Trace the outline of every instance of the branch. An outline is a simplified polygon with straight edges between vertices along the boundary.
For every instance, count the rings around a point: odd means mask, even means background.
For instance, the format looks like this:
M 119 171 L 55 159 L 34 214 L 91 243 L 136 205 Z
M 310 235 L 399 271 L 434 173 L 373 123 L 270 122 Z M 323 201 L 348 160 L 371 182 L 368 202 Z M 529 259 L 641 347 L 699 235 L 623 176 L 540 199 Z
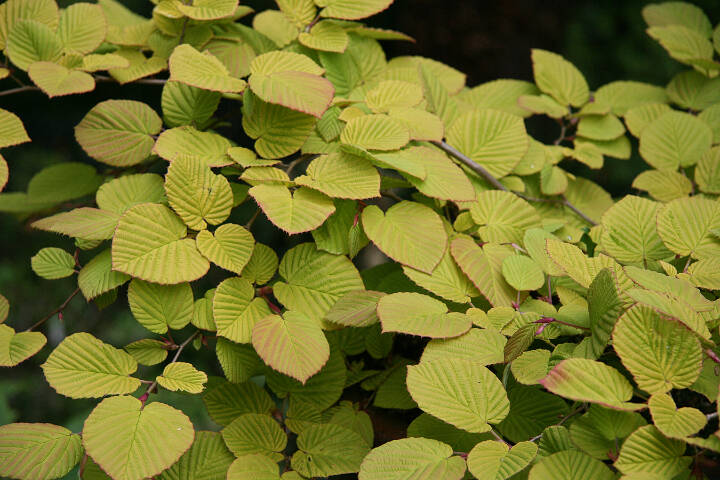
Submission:
M 200 330 L 197 330 L 181 344 L 180 344 L 174 356 L 169 364 L 175 363 L 184 349 L 200 332 Z M 145 404 L 150 394 L 154 392 L 157 388 L 157 379 L 150 384 L 150 385 L 145 392 L 139 399 L 144 407 Z
M 39 87 L 26 85 L 27 86 L 23 86 L 3 91 L 0 91 L 0 96 L 11 95 L 11 94 L 20 93 L 26 91 L 38 91 L 41 89 L 37 88 Z
M 67 306 L 74 297 L 81 291 L 79 287 L 74 291 L 73 291 L 67 299 L 57 308 L 37 322 L 24 331 L 30 331 L 38 327 L 57 314 L 60 314 Z
M 477 163 L 450 145 L 444 142 L 432 142 L 437 146 L 461 162 L 483 178 L 496 188 L 503 191 L 510 191 L 486 169 L 481 165 Z M 567 207 L 587 222 L 594 226 L 598 224 L 595 221 L 581 211 L 571 203 L 563 196 L 561 203 Z M 517 192 L 510 192 L 530 202 L 540 202 L 559 203 L 554 200 L 529 197 Z
M 158 85 L 164 85 L 167 81 L 167 79 L 142 78 L 129 83 L 139 84 Z M 94 79 L 99 82 L 116 82 L 115 78 L 104 76 L 98 75 L 94 75 Z

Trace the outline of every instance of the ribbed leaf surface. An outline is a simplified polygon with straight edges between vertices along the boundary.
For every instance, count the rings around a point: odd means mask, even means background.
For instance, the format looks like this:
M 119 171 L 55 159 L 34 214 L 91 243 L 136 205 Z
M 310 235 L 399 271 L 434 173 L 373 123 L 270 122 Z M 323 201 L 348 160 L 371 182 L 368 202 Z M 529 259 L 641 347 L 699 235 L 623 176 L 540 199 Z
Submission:
M 275 405 L 267 392 L 251 381 L 238 384 L 225 381 L 216 386 L 211 386 L 202 397 L 211 418 L 220 425 L 229 425 L 235 418 L 247 413 L 270 414 Z
M 280 453 L 285 449 L 287 442 L 287 437 L 279 425 L 270 415 L 248 413 L 239 416 L 222 430 L 222 436 L 229 450 L 237 457 L 258 453 L 265 455 L 276 461 L 283 459 Z
M 401 292 L 382 297 L 378 304 L 377 313 L 382 325 L 383 332 L 396 332 L 433 338 L 445 338 L 456 337 L 468 331 L 472 325 L 471 319 L 467 315 L 457 312 L 448 313 L 448 308 L 443 302 L 426 295 L 408 292 Z
M 316 3 L 320 6 L 324 7 L 320 12 L 320 16 L 325 17 L 337 18 L 347 20 L 359 20 L 371 16 L 384 10 L 394 1 L 392 0 L 364 0 L 360 1 L 348 0 L 325 0 Z
M 430 197 L 442 200 L 463 201 L 473 201 L 476 197 L 475 190 L 464 172 L 457 166 L 443 153 L 437 149 L 426 147 L 410 147 L 406 153 L 413 158 L 414 162 L 422 166 L 427 173 L 424 179 L 420 179 L 410 175 L 404 177 L 422 193 Z
M 320 226 L 335 210 L 332 201 L 322 193 L 303 187 L 292 192 L 282 185 L 261 184 L 251 188 L 249 193 L 256 201 L 273 224 L 290 234 L 295 234 L 313 230 Z
M 57 33 L 65 51 L 74 54 L 86 54 L 94 51 L 104 41 L 106 34 L 106 23 L 105 16 L 100 6 L 88 3 L 71 4 L 61 12 Z
M 366 456 L 361 465 L 359 476 L 359 480 L 459 480 L 464 477 L 466 469 L 465 461 L 461 458 L 453 455 L 453 449 L 445 443 L 427 438 L 406 438 L 389 442 L 374 449 Z
M 241 226 L 233 224 L 223 224 L 212 233 L 206 230 L 199 232 L 196 238 L 197 248 L 208 260 L 225 269 L 240 275 L 250 259 L 254 248 L 254 239 L 251 233 Z
M 565 107 L 571 105 L 577 107 L 581 106 L 587 102 L 589 95 L 588 85 L 580 70 L 561 56 L 552 52 L 533 48 L 532 53 L 533 70 L 535 82 L 542 91 L 550 95 Z
M 687 468 L 691 462 L 691 457 L 682 456 L 686 448 L 685 442 L 664 437 L 655 425 L 648 425 L 637 430 L 625 441 L 621 449 L 620 454 L 614 464 L 617 469 L 624 474 L 640 473 L 653 474 L 655 478 L 670 479 Z
M 370 450 L 359 434 L 343 426 L 332 423 L 328 424 L 312 425 L 302 431 L 297 439 L 298 450 L 292 457 L 292 468 L 305 477 L 314 477 L 356 473 L 360 468 L 361 463 Z
M 196 369 L 192 364 L 184 362 L 174 362 L 167 365 L 164 369 L 162 375 L 157 377 L 157 381 L 159 385 L 168 390 L 175 391 L 182 391 L 190 393 L 201 393 L 204 389 L 204 385 L 207 381 L 207 375 L 203 372 Z
M 31 226 L 40 230 L 49 231 L 87 240 L 104 240 L 112 238 L 120 215 L 113 212 L 87 207 L 81 207 L 70 211 L 57 214 L 34 222 Z
M 419 286 L 449 301 L 460 303 L 468 303 L 472 297 L 478 297 L 480 293 L 455 262 L 448 247 L 440 262 L 430 274 L 419 271 L 407 266 L 403 266 L 403 271 L 406 276 Z
M 422 363 L 451 358 L 456 358 L 475 362 L 484 365 L 502 363 L 504 358 L 503 351 L 507 338 L 496 330 L 472 328 L 464 334 L 454 338 L 444 339 L 432 339 L 425 347 L 421 359 Z
M 303 45 L 314 50 L 342 53 L 347 47 L 349 39 L 347 33 L 340 26 L 330 22 L 322 21 L 314 25 L 309 32 L 301 32 L 297 40 Z
M 181 3 L 177 5 L 177 9 L 190 18 L 194 20 L 202 21 L 220 19 L 230 17 L 234 14 L 238 6 L 238 0 L 207 0 L 201 1 L 195 0 L 192 5 L 188 5 Z
M 105 183 L 98 188 L 96 195 L 96 201 L 100 209 L 114 212 L 120 214 L 124 213 L 128 208 L 141 203 L 167 203 L 163 183 L 163 178 L 156 174 L 132 174 L 116 178 Z
M 538 447 L 534 442 L 521 442 L 510 448 L 506 444 L 493 440 L 488 440 L 478 443 L 469 453 L 467 459 L 468 470 L 478 478 L 488 477 L 488 479 L 503 480 L 519 472 L 529 465 L 536 455 Z
M 218 59 L 208 52 L 201 53 L 187 43 L 175 48 L 169 59 L 170 80 L 179 82 L 202 89 L 223 92 L 237 93 L 243 91 L 246 85 L 245 81 L 230 76 L 226 66 Z
M 294 179 L 296 184 L 303 185 L 335 198 L 360 199 L 380 197 L 380 176 L 374 166 L 365 159 L 345 153 L 334 153 L 329 155 L 321 156 L 311 162 L 308 166 L 305 174 Z
M 195 436 L 195 440 L 189 450 L 185 452 L 177 463 L 156 477 L 160 480 L 225 480 L 228 469 L 234 458 L 225 445 L 219 432 L 198 431 Z
M 55 31 L 46 25 L 33 20 L 25 19 L 15 24 L 8 36 L 6 52 L 8 57 L 12 63 L 22 70 L 27 70 L 32 63 L 38 61 L 48 61 L 53 62 L 59 60 L 62 55 L 62 44 Z
M 279 260 L 275 251 L 266 245 L 261 243 L 256 243 L 249 261 L 242 272 L 242 276 L 249 281 L 261 285 L 267 283 L 274 275 L 278 266 Z
M 660 432 L 668 437 L 681 439 L 695 434 L 705 426 L 707 419 L 705 415 L 699 409 L 688 407 L 677 408 L 675 402 L 669 394 L 655 394 L 650 399 L 648 403 L 653 422 Z
M 134 397 L 126 396 L 105 398 L 91 413 L 85 422 L 83 429 L 83 444 L 88 454 L 106 472 L 115 480 L 139 480 L 156 475 L 174 464 L 192 444 L 195 435 L 192 423 L 181 411 L 162 403 L 154 402 L 143 407 L 142 403 Z M 158 432 L 172 432 L 172 435 L 159 435 Z
M 124 351 L 115 348 L 101 341 L 87 333 L 82 332 L 68 336 L 56 347 L 42 366 L 47 381 L 58 393 L 73 398 L 96 398 L 113 394 L 125 394 L 134 392 L 140 385 L 140 380 L 129 376 L 137 370 L 137 363 L 135 359 Z
M 529 480 L 554 480 L 560 478 L 571 480 L 612 480 L 616 478 L 614 473 L 603 463 L 577 450 L 567 450 L 558 452 L 548 456 L 543 459 L 530 470 Z
M 179 82 L 169 81 L 164 85 L 161 97 L 163 116 L 167 124 L 172 127 L 184 125 L 205 125 L 217 108 L 221 97 L 220 93 L 195 87 Z
M 224 166 L 232 163 L 231 159 L 227 156 L 227 152 L 231 145 L 229 141 L 224 137 L 215 133 L 200 131 L 190 126 L 181 126 L 164 131 L 157 139 L 153 151 L 163 158 L 173 163 L 177 160 L 183 158 L 190 160 L 199 161 L 210 167 Z M 183 169 L 190 169 L 188 165 Z
M 87 73 L 75 70 L 71 70 L 63 66 L 50 62 L 41 61 L 32 63 L 28 69 L 28 74 L 32 81 L 45 93 L 51 98 L 61 96 L 92 91 L 95 87 L 95 81 L 92 76 Z
M 712 258 L 720 255 L 720 240 L 710 232 L 720 230 L 720 204 L 710 199 L 698 197 L 673 200 L 658 212 L 657 223 L 658 233 L 667 247 L 673 252 L 682 256 L 688 255 L 696 259 Z
M 14 329 L 7 325 L 0 324 L 0 367 L 10 367 L 18 364 L 38 352 L 44 346 L 47 341 L 46 337 L 40 332 L 24 332 L 16 333 Z
M 378 322 L 377 311 L 377 306 L 379 301 L 385 294 L 381 292 L 366 290 L 350 291 L 339 298 L 327 313 L 324 319 L 329 322 L 341 325 L 355 327 L 363 327 L 372 325 Z
M 161 285 L 134 279 L 128 289 L 128 301 L 132 312 L 137 321 L 146 328 L 155 333 L 162 334 L 167 332 L 168 328 L 178 330 L 183 328 L 190 322 L 193 312 L 193 295 L 189 283 L 184 283 L 173 285 Z
M 158 340 L 150 339 L 142 339 L 131 343 L 122 348 L 133 357 L 139 364 L 149 366 L 155 365 L 162 362 L 166 359 L 168 354 L 167 343 Z
M 34 272 L 39 276 L 46 279 L 56 279 L 68 277 L 74 273 L 75 265 L 75 261 L 72 255 L 62 249 L 54 247 L 47 247 L 42 249 L 35 255 L 31 259 L 31 266 Z
M 123 284 L 131 278 L 125 273 L 113 271 L 112 266 L 111 251 L 109 248 L 102 251 L 91 260 L 83 266 L 78 275 L 78 285 L 86 299 L 90 300 Z
M 251 343 L 253 328 L 257 321 L 266 316 L 271 314 L 266 302 L 260 298 L 254 298 L 255 290 L 245 278 L 234 277 L 225 280 L 219 284 L 214 296 L 212 310 L 217 329 L 218 335 L 238 343 Z
M 409 131 L 400 123 L 385 115 L 377 114 L 356 117 L 350 120 L 342 131 L 340 139 L 342 143 L 365 149 L 385 151 L 396 150 L 406 145 L 409 140 Z
M 451 243 L 450 250 L 454 259 L 465 274 L 488 301 L 494 306 L 510 306 L 516 298 L 516 292 L 505 280 L 502 273 L 502 263 L 506 257 L 513 254 L 497 244 L 487 244 L 483 247 L 478 246 L 470 237 L 462 236 L 454 239 Z
M 64 477 L 81 459 L 83 452 L 80 436 L 63 427 L 44 423 L 12 423 L 0 427 L 0 475 L 25 480 L 43 480 Z
M 640 139 L 640 153 L 647 163 L 656 169 L 665 170 L 676 170 L 679 166 L 686 167 L 695 165 L 706 151 L 710 149 L 712 142 L 712 132 L 706 123 L 687 113 L 673 111 L 663 115 L 648 125 L 642 132 Z

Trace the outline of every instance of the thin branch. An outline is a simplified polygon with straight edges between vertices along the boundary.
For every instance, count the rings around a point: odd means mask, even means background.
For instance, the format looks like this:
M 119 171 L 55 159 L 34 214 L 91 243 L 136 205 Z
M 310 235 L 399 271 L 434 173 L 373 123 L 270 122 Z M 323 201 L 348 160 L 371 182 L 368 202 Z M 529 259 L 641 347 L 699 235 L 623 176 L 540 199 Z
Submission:
M 199 334 L 200 334 L 200 330 L 196 330 L 195 332 L 179 345 L 177 351 L 172 359 L 169 364 L 175 363 L 186 346 Z M 157 379 L 150 384 L 150 385 L 145 392 L 139 399 L 144 406 L 150 394 L 154 392 L 157 388 Z
M 564 139 L 565 141 L 565 137 L 567 130 L 567 126 L 563 120 L 560 120 L 561 128 L 560 134 L 556 140 L 554 141 L 554 145 L 559 145 Z
M 563 204 L 579 216 L 584 220 L 594 226 L 598 224 L 596 222 L 576 207 L 571 203 L 563 196 Z
M 383 190 L 382 192 L 381 190 L 381 195 L 395 200 L 398 202 L 402 202 L 403 200 L 402 198 L 393 192 L 389 190 Z
M 707 421 L 718 417 L 718 412 L 713 412 L 711 413 L 706 415 Z
M 0 91 L 0 96 L 4 96 L 22 92 L 27 91 L 37 91 L 41 90 L 37 87 L 35 86 L 31 86 L 25 85 L 27 86 L 23 86 L 3 91 Z
M 74 291 L 73 291 L 67 299 L 57 308 L 37 322 L 24 331 L 30 331 L 38 327 L 57 314 L 61 313 L 67 306 L 74 297 L 81 291 L 79 287 Z
M 163 85 L 167 83 L 167 79 L 142 78 L 129 83 L 139 84 L 158 85 Z M 99 75 L 95 75 L 94 78 L 96 81 L 103 82 L 116 82 L 115 78 Z
M 259 206 L 253 215 L 250 219 L 245 225 L 245 229 L 249 231 L 258 217 L 260 213 L 261 209 L 260 210 Z
M 490 432 L 498 441 L 499 441 L 509 446 L 511 446 L 512 445 L 508 442 L 500 435 L 493 429 L 491 427 Z

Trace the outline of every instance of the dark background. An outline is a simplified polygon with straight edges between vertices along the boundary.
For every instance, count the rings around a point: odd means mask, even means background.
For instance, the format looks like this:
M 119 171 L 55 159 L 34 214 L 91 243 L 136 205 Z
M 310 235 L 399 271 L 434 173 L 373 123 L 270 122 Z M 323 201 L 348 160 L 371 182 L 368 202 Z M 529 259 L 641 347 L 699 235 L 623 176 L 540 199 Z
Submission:
M 612 80 L 638 80 L 663 85 L 683 67 L 670 59 L 659 45 L 646 35 L 640 9 L 649 2 L 639 0 L 587 1 L 514 0 L 494 1 L 468 0 L 397 0 L 389 9 L 368 21 L 369 25 L 402 31 L 415 38 L 417 42 L 383 42 L 388 58 L 400 55 L 421 55 L 436 59 L 467 73 L 469 86 L 499 78 L 532 79 L 530 48 L 542 48 L 562 53 L 584 73 L 592 90 Z M 73 300 L 66 312 L 64 321 L 52 320 L 42 329 L 49 337 L 49 345 L 39 354 L 16 368 L 0 370 L 0 425 L 15 421 L 43 421 L 57 423 L 78 431 L 96 400 L 68 400 L 56 394 L 46 383 L 39 366 L 50 351 L 66 334 L 87 330 L 118 347 L 148 335 L 131 317 L 122 291 L 117 303 L 102 312 L 79 297 Z M 6 191 L 24 191 L 30 177 L 44 166 L 61 161 L 90 161 L 74 141 L 73 128 L 93 105 L 108 98 L 135 98 L 145 101 L 159 112 L 160 87 L 143 85 L 121 87 L 100 83 L 94 93 L 49 100 L 39 92 L 27 92 L 0 98 L 0 107 L 18 113 L 34 143 L 2 150 L 10 165 L 10 181 Z M 53 281 L 41 280 L 31 272 L 29 258 L 44 246 L 61 246 L 72 252 L 72 242 L 59 236 L 30 231 L 25 220 L 0 213 L 0 292 L 11 301 L 11 311 L 8 324 L 19 330 L 27 327 L 57 307 L 75 287 L 75 278 Z M 633 176 L 645 167 L 638 158 L 627 161 L 606 159 L 605 168 L 590 175 L 616 196 L 627 193 Z M 186 410 L 198 425 L 212 427 L 200 408 L 198 397 L 165 394 L 166 400 Z M 261 219 L 252 232 L 263 241 L 279 247 L 285 241 Z M 694 3 L 704 9 L 714 24 L 720 19 L 720 1 L 702 0 Z M 200 363 L 209 374 L 220 374 L 211 352 L 204 351 L 197 354 Z M 138 12 L 149 16 L 152 5 L 149 1 L 129 0 L 125 3 Z M 272 1 L 245 1 L 259 11 L 273 6 Z M 0 90 L 14 88 L 12 81 L 0 81 Z

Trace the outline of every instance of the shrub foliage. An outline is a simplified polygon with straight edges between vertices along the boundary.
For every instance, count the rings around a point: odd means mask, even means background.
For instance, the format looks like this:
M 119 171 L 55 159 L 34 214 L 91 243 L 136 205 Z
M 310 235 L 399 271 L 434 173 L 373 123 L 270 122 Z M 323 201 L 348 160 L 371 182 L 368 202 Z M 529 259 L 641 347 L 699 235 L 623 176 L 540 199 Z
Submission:
M 137 100 L 118 98 L 97 103 L 74 128 L 75 138 L 92 161 L 58 163 L 35 174 L 25 191 L 0 194 L 0 210 L 30 219 L 32 227 L 70 237 L 65 248 L 44 248 L 31 258 L 31 269 L 47 280 L 76 276 L 78 288 L 54 313 L 59 313 L 77 293 L 98 307 L 124 301 L 147 335 L 128 345 L 114 346 L 84 331 L 73 332 L 53 348 L 42 367 L 43 377 L 60 396 L 99 399 L 80 432 L 45 423 L 16 423 L 0 427 L 0 475 L 20 479 L 60 479 L 80 463 L 79 476 L 88 479 L 299 479 L 358 473 L 361 480 L 558 479 L 583 480 L 700 478 L 720 451 L 717 417 L 720 305 L 720 86 L 720 32 L 696 6 L 678 2 L 649 5 L 643 11 L 649 35 L 686 68 L 663 87 L 623 79 L 591 90 L 581 72 L 559 54 L 533 49 L 534 83 L 506 78 L 467 88 L 463 72 L 423 56 L 386 59 L 380 41 L 409 40 L 403 33 L 366 26 L 358 21 L 386 9 L 393 0 L 277 0 L 278 9 L 257 13 L 233 0 L 157 0 L 150 20 L 111 0 L 57 7 L 54 0 L 9 0 L 0 6 L 0 47 L 9 63 L 0 73 L 22 84 L 2 95 L 40 88 L 49 98 L 93 91 L 97 82 L 136 83 L 160 94 L 161 112 Z M 575 162 L 600 170 L 606 157 L 629 159 L 636 148 L 648 167 L 631 184 L 637 193 L 614 200 L 599 184 L 565 170 Z M 8 301 L 0 297 L 0 347 L 0 366 L 13 367 L 44 349 L 43 319 L 25 331 L 15 330 Z M 198 431 L 180 409 L 153 399 L 160 388 L 200 396 L 220 432 Z M 252 229 L 259 214 L 295 240 L 281 252 L 255 240 Z M 18 112 L 0 111 L 0 148 L 30 142 Z M 525 123 L 531 116 L 554 118 L 560 133 L 546 144 L 528 135 Z M 192 363 L 203 349 L 214 353 L 223 376 L 209 376 Z M 406 434 L 379 434 L 382 422 L 393 416 L 411 419 Z M 7 183 L 8 165 L 0 156 L 0 186 Z M 369 245 L 381 263 L 367 268 Z

